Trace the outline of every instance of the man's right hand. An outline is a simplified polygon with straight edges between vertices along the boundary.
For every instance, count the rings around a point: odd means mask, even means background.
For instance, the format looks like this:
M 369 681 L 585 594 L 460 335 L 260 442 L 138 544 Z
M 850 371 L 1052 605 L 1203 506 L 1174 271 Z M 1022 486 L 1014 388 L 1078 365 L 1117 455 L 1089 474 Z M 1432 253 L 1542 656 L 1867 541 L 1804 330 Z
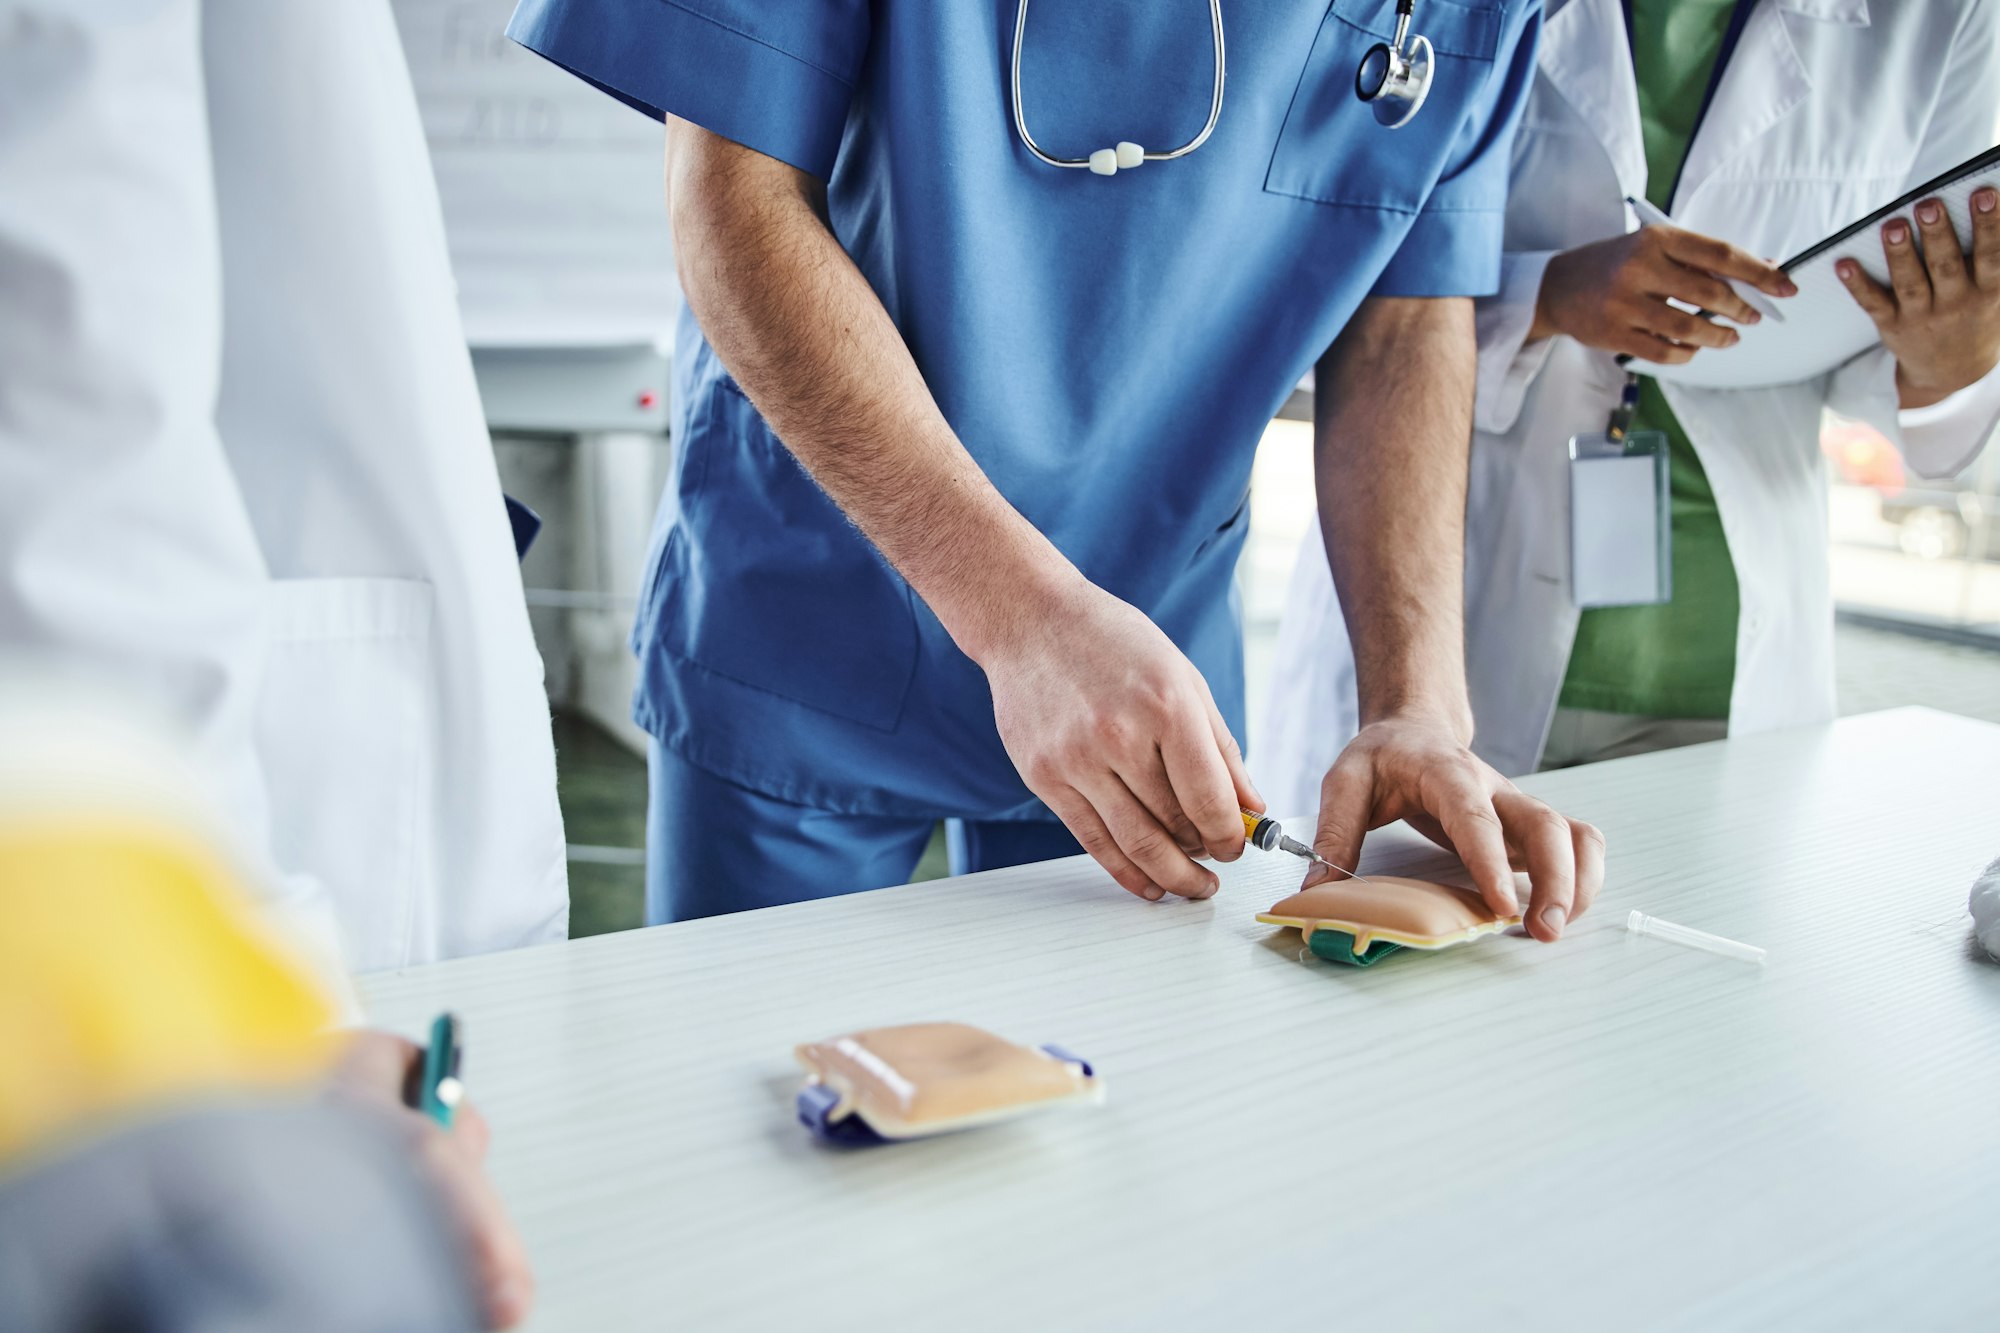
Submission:
M 1245 840 L 1240 808 L 1264 808 L 1244 769 L 1240 751 L 1198 670 L 1142 612 L 1079 578 L 1048 612 L 1028 619 L 1001 647 L 982 655 L 1002 741 L 1029 788 L 1053 810 L 1090 854 L 1127 890 L 1149 900 L 1175 895 L 1203 899 L 1215 892 L 1219 880 L 1194 857 L 1231 861 L 1241 854 Z
M 1761 316 L 1722 279 L 1739 279 L 1776 298 L 1796 295 L 1797 287 L 1781 270 L 1721 240 L 1663 224 L 1561 252 L 1545 268 L 1529 341 L 1563 333 L 1589 347 L 1657 363 L 1684 364 L 1702 347 L 1731 347 L 1740 337 L 1735 330 L 1667 304 L 1670 297 L 1746 325 L 1758 322 Z

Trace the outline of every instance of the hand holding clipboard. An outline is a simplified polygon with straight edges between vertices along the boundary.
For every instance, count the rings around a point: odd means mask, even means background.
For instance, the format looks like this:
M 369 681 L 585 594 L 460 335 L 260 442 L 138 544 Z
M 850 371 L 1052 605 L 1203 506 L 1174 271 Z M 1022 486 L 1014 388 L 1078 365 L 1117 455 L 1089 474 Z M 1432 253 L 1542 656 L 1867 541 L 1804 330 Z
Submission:
M 1908 233 L 1903 289 L 1915 300 L 1918 276 L 1964 296 L 1965 289 L 1950 288 L 1954 257 L 1944 253 L 1948 236 L 1956 239 L 1956 267 L 1990 303 L 2000 288 L 2000 259 L 1965 274 L 1964 254 L 1977 249 L 1973 197 L 1988 189 L 2000 189 L 2000 148 L 1976 156 L 1834 233 L 1778 266 L 1797 284 L 1798 294 L 1783 303 L 1785 321 L 1762 320 L 1742 328 L 1732 345 L 1706 350 L 1683 365 L 1634 363 L 1634 368 L 1664 381 L 1722 388 L 1770 386 L 1817 378 L 1885 339 L 1864 301 L 1872 289 L 1842 275 L 1845 270 L 1866 278 L 1875 294 L 1898 291 L 1884 247 L 1884 225 L 1899 217 L 1909 229 L 1916 205 L 1935 198 L 1942 213 L 1928 228 L 1918 220 Z M 1896 315 L 1937 317 L 1935 286 L 1926 311 L 1908 310 L 1899 296 Z M 1961 330 L 1935 330 L 1970 353 L 1979 354 Z M 2000 219 L 1999 208 L 1980 224 L 1990 230 Z M 1874 309 L 1887 311 L 1878 294 Z

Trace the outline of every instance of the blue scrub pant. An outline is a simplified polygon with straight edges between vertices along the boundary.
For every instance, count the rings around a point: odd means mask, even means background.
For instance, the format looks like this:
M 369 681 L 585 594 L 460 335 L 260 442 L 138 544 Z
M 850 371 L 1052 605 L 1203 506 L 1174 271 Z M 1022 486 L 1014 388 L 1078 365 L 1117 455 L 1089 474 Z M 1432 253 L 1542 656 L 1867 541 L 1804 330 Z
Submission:
M 654 741 L 650 744 L 646 877 L 646 921 L 650 925 L 826 897 L 906 883 L 932 835 L 936 820 L 843 814 L 788 802 L 747 789 L 705 771 Z M 947 819 L 947 836 L 953 875 L 1080 854 L 1082 848 L 1064 826 L 1054 820 L 972 821 Z

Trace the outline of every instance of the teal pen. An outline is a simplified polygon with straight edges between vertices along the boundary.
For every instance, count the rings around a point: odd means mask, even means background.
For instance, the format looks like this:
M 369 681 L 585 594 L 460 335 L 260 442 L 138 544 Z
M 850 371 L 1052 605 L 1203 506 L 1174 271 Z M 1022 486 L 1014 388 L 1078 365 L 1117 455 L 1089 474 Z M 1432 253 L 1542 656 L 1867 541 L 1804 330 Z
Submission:
M 412 1100 L 413 1106 L 448 1131 L 452 1126 L 455 1110 L 463 1095 L 463 1088 L 459 1078 L 463 1047 L 459 1020 L 447 1011 L 434 1020 Z

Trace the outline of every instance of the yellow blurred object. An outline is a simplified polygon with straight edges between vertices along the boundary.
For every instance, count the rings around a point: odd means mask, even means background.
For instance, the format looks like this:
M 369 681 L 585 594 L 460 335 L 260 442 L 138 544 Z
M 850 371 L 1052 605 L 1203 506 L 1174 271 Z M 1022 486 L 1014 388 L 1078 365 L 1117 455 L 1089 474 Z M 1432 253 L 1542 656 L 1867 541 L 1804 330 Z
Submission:
M 97 1120 L 227 1089 L 263 1088 L 310 1079 L 323 1071 L 337 1051 L 333 999 L 265 932 L 230 865 L 191 834 L 143 817 L 42 818 L 0 824 L 0 1010 L 0 1160 L 43 1139 Z

